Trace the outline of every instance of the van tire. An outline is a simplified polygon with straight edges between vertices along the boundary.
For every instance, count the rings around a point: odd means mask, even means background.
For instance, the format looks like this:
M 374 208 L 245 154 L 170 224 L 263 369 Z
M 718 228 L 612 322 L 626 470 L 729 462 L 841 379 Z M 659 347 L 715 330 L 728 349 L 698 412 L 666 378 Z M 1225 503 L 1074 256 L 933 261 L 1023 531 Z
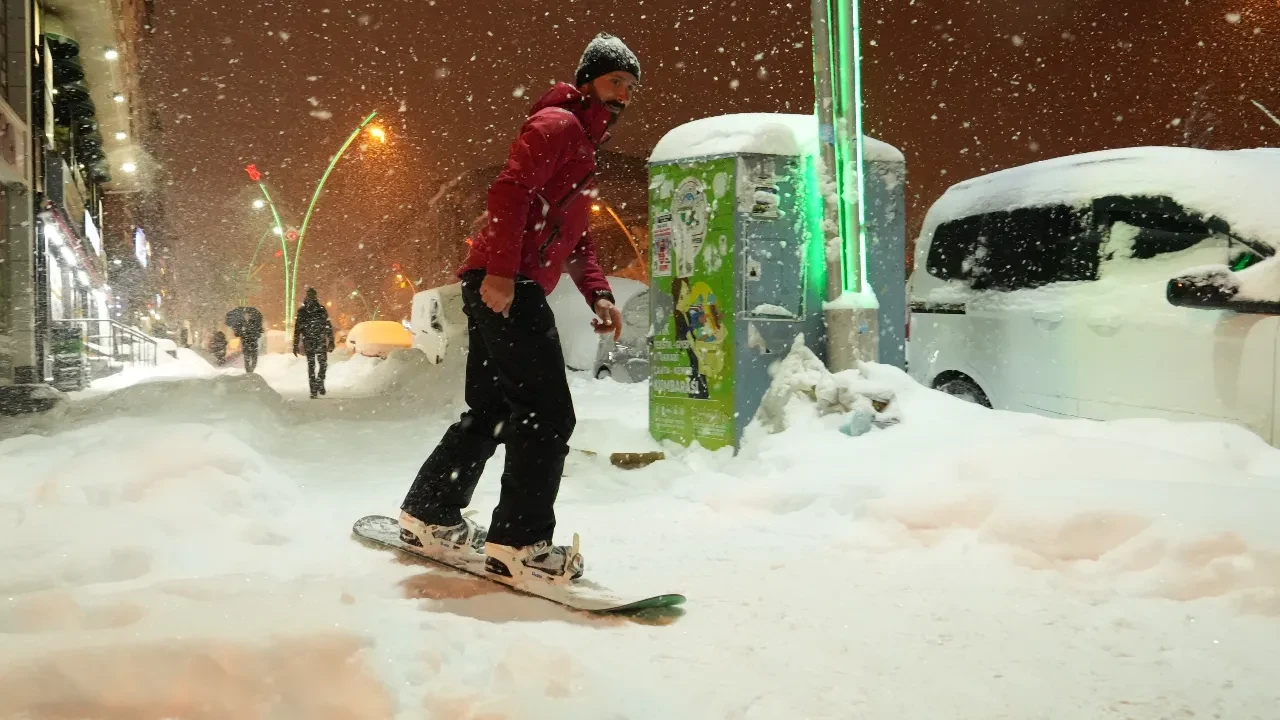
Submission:
M 961 374 L 956 373 L 949 376 L 941 376 L 935 382 L 934 389 L 947 394 L 990 409 L 992 405 L 986 394 L 977 383 L 970 378 Z

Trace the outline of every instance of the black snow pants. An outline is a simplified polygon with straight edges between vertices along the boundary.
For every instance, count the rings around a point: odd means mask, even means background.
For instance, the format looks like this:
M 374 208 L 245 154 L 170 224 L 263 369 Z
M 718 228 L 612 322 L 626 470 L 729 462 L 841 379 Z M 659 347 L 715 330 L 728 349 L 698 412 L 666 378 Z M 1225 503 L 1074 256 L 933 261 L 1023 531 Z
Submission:
M 507 448 L 499 503 L 494 510 L 487 540 L 493 543 L 521 547 L 552 539 L 555 523 L 553 508 L 576 420 L 554 316 L 539 285 L 518 277 L 513 305 L 507 318 L 486 307 L 479 292 L 484 272 L 476 270 L 462 275 L 462 299 L 468 321 L 469 343 L 464 397 L 469 408 L 448 431 L 422 466 L 401 508 L 427 524 L 453 525 L 461 522 L 461 511 L 469 504 L 483 469 L 500 442 Z
M 310 393 L 313 397 L 325 391 L 325 378 L 327 367 L 327 354 L 324 349 L 314 352 L 307 350 L 308 373 L 310 389 Z
M 258 342 L 259 338 L 242 338 L 242 355 L 244 363 L 244 368 L 246 373 L 254 373 L 257 364 L 259 349 Z

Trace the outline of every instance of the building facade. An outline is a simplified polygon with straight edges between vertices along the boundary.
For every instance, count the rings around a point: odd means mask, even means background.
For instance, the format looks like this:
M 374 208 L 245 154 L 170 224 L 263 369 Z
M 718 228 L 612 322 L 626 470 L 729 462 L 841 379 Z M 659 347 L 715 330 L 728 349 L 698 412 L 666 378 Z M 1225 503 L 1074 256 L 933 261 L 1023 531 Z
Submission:
M 151 340 L 135 330 L 138 307 L 151 294 L 146 272 L 152 261 L 145 229 L 120 208 L 134 203 L 111 201 L 144 195 L 151 162 L 140 137 L 144 129 L 136 120 L 142 107 L 137 78 L 138 47 L 153 3 L 143 0 L 0 0 L 4 62 L 0 83 L 0 182 L 3 186 L 4 239 L 0 269 L 0 412 L 38 409 L 57 396 L 43 388 L 78 389 L 96 369 L 89 359 L 113 358 L 125 347 L 135 350 Z M 125 281 L 125 288 L 113 287 L 116 276 Z M 133 242 L 107 242 L 124 235 Z

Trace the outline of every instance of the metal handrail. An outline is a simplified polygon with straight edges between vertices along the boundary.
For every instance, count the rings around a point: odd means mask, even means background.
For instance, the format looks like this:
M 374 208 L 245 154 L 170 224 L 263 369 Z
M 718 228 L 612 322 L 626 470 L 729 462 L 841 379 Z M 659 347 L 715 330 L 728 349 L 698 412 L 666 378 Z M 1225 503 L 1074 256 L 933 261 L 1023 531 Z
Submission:
M 110 319 L 88 318 L 72 318 L 54 321 L 56 323 L 82 325 L 84 329 L 83 337 L 87 355 L 91 357 L 100 357 L 116 362 L 131 362 L 155 367 L 158 361 L 158 344 L 156 340 L 135 328 Z M 93 323 L 97 323 L 97 333 L 93 331 Z M 104 323 L 109 329 L 104 333 L 102 329 Z

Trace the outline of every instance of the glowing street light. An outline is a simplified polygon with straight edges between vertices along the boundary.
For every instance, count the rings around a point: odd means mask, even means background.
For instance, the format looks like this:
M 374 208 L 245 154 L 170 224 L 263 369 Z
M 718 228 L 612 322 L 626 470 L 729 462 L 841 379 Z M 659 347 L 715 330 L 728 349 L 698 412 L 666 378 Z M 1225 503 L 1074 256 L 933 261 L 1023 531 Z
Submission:
M 113 95 L 113 100 L 117 103 L 121 103 L 125 102 L 125 98 L 124 94 L 118 92 Z
M 386 144 L 386 133 L 382 128 L 375 126 L 369 128 L 369 134 L 383 143 Z
M 255 199 L 253 202 L 253 207 L 256 209 L 261 209 L 265 206 L 265 202 L 261 199 Z
M 126 173 L 131 174 L 136 172 L 137 168 L 136 164 L 132 162 L 126 162 L 122 164 L 121 169 Z
M 126 132 L 119 131 L 115 133 L 115 139 L 119 141 L 123 141 L 127 139 L 128 136 Z
M 291 307 L 296 294 L 297 278 L 300 265 L 300 258 L 310 220 L 319 197 L 330 175 L 349 147 L 365 130 L 377 115 L 376 111 L 369 114 L 350 134 L 328 164 L 315 189 L 299 229 L 285 233 L 282 222 L 263 181 L 262 174 L 253 164 L 244 167 L 252 182 L 257 183 L 267 205 L 271 210 L 276 224 L 271 231 L 283 239 L 280 253 L 284 258 L 285 327 L 287 331 L 292 325 Z M 288 242 L 296 242 L 291 263 Z M 385 133 L 379 129 L 379 133 L 374 137 L 381 137 L 385 143 Z
M 110 60 L 114 60 L 118 59 L 119 55 L 118 51 L 113 48 L 107 48 L 104 53 L 105 59 Z

